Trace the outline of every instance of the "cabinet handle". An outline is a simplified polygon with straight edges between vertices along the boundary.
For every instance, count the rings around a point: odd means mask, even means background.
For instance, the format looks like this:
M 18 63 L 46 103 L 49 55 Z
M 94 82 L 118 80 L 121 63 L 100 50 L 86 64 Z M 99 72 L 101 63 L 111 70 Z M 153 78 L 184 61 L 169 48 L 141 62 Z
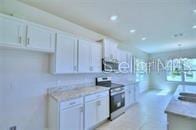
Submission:
M 97 106 L 100 106 L 101 105 L 101 101 L 97 101 Z
M 19 43 L 22 43 L 22 37 L 20 36 L 18 37 Z
M 27 45 L 31 44 L 30 43 L 30 38 L 27 38 Z
M 81 114 L 84 110 L 84 108 L 82 106 L 80 109 Z
M 72 105 L 76 104 L 76 102 L 71 102 L 70 105 Z

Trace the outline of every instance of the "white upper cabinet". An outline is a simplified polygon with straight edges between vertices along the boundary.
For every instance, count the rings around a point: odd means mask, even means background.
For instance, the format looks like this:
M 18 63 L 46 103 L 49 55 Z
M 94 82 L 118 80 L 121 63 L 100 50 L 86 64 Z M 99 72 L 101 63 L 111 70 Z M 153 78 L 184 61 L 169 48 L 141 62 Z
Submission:
M 74 37 L 64 33 L 57 33 L 56 36 L 56 49 L 55 54 L 52 55 L 52 73 L 56 74 L 73 73 L 77 72 L 77 39 Z
M 11 17 L 7 16 L 0 15 L 0 45 L 9 46 L 19 47 L 23 46 L 23 45 L 25 38 L 25 23 L 19 20 L 13 19 L 15 18 L 9 18 Z
M 102 46 L 100 44 L 96 43 L 94 44 L 92 44 L 91 47 L 91 64 L 92 70 L 91 68 L 92 72 L 101 72 L 102 70 Z
M 103 58 L 105 58 L 107 60 L 117 60 L 117 55 L 118 57 L 117 52 L 117 48 L 118 44 L 113 40 L 106 38 L 106 39 L 99 41 L 103 43 Z
M 55 48 L 55 31 L 49 28 L 35 24 L 28 24 L 27 29 L 27 47 L 32 49 L 36 49 L 49 52 L 54 52 Z
M 102 61 L 101 63 L 102 56 L 102 52 L 101 45 L 97 44 L 99 43 L 94 43 L 89 41 L 81 40 L 79 40 L 78 51 L 78 72 L 82 73 L 93 72 L 101 72 L 101 67 Z
M 119 63 L 119 67 L 120 71 L 122 71 L 126 73 L 131 73 L 132 71 L 132 57 L 131 53 L 130 53 L 126 51 L 120 50 L 119 48 L 118 53 L 118 60 L 120 64 Z
M 118 61 L 121 62 L 127 62 L 128 58 L 127 60 L 128 57 L 127 54 L 128 53 L 122 50 L 118 49 L 118 54 L 117 52 L 118 57 Z
M 78 71 L 82 73 L 90 72 L 92 70 L 91 65 L 91 43 L 88 41 L 83 40 L 79 40 L 78 51 L 78 62 L 79 60 L 78 65 Z
M 14 47 L 23 49 L 34 50 L 45 52 L 54 52 L 55 50 L 55 30 L 52 29 L 41 25 L 36 24 L 10 16 L 0 14 L 0 44 L 1 46 L 10 47 Z

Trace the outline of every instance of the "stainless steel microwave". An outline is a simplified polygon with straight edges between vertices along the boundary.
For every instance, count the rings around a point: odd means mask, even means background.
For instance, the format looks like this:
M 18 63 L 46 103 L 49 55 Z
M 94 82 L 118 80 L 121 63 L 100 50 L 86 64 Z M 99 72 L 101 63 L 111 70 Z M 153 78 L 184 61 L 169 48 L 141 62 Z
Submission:
M 118 72 L 119 70 L 119 63 L 116 61 L 110 61 L 103 59 L 102 60 L 102 71 L 107 72 Z

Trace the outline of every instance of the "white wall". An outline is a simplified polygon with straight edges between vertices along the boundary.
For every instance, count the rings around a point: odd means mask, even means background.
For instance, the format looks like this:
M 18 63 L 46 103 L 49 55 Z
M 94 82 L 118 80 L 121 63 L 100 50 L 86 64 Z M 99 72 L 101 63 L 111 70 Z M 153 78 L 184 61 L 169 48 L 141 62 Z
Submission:
M 104 75 L 102 74 L 80 74 L 58 75 L 57 76 L 49 74 L 49 55 L 44 53 L 35 52 L 18 50 L 10 49 L 0 49 L 0 114 L 0 130 L 7 130 L 8 126 L 17 125 L 18 129 L 16 130 L 44 130 L 44 128 L 47 128 L 47 101 L 46 92 L 47 88 L 54 87 L 57 85 L 57 82 L 61 81 L 61 84 L 67 85 L 78 84 L 95 84 L 95 77 Z M 89 38 L 95 40 L 103 38 L 103 36 L 95 32 L 89 30 L 65 20 L 57 17 L 35 8 L 29 6 L 19 2 L 15 0 L 0 0 L 0 12 L 7 14 L 13 14 L 18 17 L 42 24 L 75 34 L 76 35 Z M 131 75 L 117 74 L 109 74 L 113 77 L 116 82 L 127 80 L 134 79 L 135 77 Z M 137 53 L 140 51 L 138 49 Z
M 78 74 L 60 75 L 56 76 L 48 73 L 49 66 L 48 61 L 49 63 L 49 55 L 44 53 L 32 52 L 17 50 L 0 50 L 1 61 L 4 63 L 0 66 L 3 70 L 3 74 L 1 70 L 0 76 L 5 80 L 0 87 L 3 93 L 2 92 L 0 96 L 3 101 L 3 115 L 0 116 L 0 121 L 4 120 L 4 124 L 0 124 L 1 130 L 7 130 L 7 127 L 13 125 L 17 125 L 18 130 L 42 130 L 47 127 L 47 88 L 55 87 L 58 81 L 60 80 L 62 84 L 66 85 L 81 84 L 95 84 L 95 76 L 102 76 L 106 74 Z M 107 74 L 113 77 L 115 82 L 126 80 L 133 78 L 135 78 L 130 75 L 122 74 Z
M 151 88 L 162 89 L 166 89 L 175 90 L 176 88 L 179 84 L 179 83 L 174 82 L 170 82 L 166 80 L 166 76 L 164 72 L 154 72 L 150 74 L 150 86 Z M 159 58 L 163 61 L 164 61 L 171 58 L 181 57 L 196 58 L 196 49 L 190 49 L 188 50 L 183 50 L 170 52 L 158 53 L 152 54 L 150 55 L 150 59 L 153 58 L 157 58 L 155 59 Z

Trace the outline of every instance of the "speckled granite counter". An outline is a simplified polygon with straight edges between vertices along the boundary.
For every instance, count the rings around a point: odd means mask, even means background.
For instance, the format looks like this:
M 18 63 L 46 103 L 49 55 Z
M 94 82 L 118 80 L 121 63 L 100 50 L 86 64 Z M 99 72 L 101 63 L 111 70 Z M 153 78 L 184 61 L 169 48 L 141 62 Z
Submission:
M 196 93 L 196 86 L 180 85 L 179 85 L 173 97 L 170 102 L 166 108 L 165 113 L 169 114 L 173 114 L 186 117 L 196 119 L 196 103 L 184 101 L 179 100 L 178 97 L 180 92 L 185 92 Z
M 75 98 L 82 97 L 88 95 L 89 95 L 100 92 L 104 91 L 108 91 L 110 89 L 106 87 L 97 86 L 93 87 L 95 86 L 91 87 L 85 87 L 77 88 L 69 90 L 63 90 L 50 93 L 49 95 L 55 99 L 55 100 L 59 102 L 64 101 L 70 100 Z

